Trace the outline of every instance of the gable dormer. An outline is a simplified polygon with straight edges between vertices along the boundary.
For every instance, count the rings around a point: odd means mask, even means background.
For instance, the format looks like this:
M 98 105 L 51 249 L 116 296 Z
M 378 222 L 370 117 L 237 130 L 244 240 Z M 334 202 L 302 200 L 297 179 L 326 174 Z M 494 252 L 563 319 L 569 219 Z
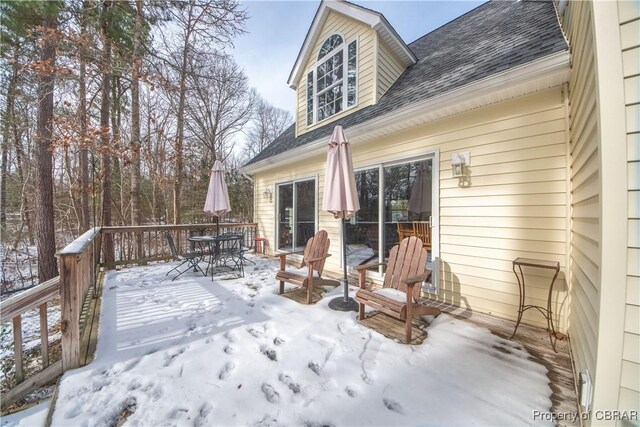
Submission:
M 322 1 L 318 9 L 289 78 L 288 84 L 297 91 L 296 132 L 297 136 L 343 117 L 367 106 L 375 104 L 406 68 L 417 61 L 414 55 L 381 14 L 344 1 Z

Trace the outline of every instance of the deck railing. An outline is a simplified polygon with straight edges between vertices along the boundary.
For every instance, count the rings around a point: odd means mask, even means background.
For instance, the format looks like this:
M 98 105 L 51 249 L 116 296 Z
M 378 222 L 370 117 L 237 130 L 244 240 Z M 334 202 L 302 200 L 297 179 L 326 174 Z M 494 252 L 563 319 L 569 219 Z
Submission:
M 88 329 L 88 307 L 96 307 L 94 302 L 99 296 L 96 291 L 99 267 L 110 268 L 119 266 L 144 264 L 154 261 L 168 260 L 172 258 L 164 234 L 170 232 L 180 253 L 192 250 L 188 237 L 196 235 L 213 235 L 217 233 L 243 233 L 244 247 L 253 248 L 257 223 L 234 224 L 230 223 L 210 224 L 152 225 L 120 227 L 97 227 L 88 231 L 58 253 L 60 275 L 0 303 L 0 319 L 2 323 L 12 322 L 14 338 L 15 383 L 12 389 L 2 395 L 2 409 L 33 390 L 49 382 L 67 370 L 75 368 L 86 362 L 82 357 L 90 345 L 82 346 L 90 341 Z M 30 377 L 25 376 L 22 331 L 22 317 L 25 312 L 39 308 L 42 369 Z M 61 338 L 62 358 L 52 363 L 49 356 L 47 305 L 59 298 L 61 314 Z M 105 256 L 101 252 L 101 242 L 105 235 L 111 235 L 114 243 L 114 254 L 109 258 L 115 261 L 104 262 Z
M 172 257 L 165 238 L 165 233 L 172 233 L 178 252 L 183 253 L 193 249 L 187 237 L 198 235 L 212 235 L 229 232 L 243 234 L 244 246 L 248 248 L 253 248 L 257 224 L 253 223 L 220 223 L 218 227 L 215 223 L 205 224 L 153 225 L 113 227 L 102 227 L 102 234 L 111 235 L 114 243 L 113 261 L 105 261 L 104 254 L 100 265 L 109 268 L 125 265 L 140 265 L 155 261 L 170 260 Z
M 95 285 L 97 252 L 100 240 L 100 228 L 95 228 L 88 231 L 58 253 L 60 275 L 0 303 L 0 319 L 2 323 L 11 321 L 13 326 L 15 375 L 13 386 L 7 393 L 3 393 L 2 404 L 3 409 L 16 400 L 23 397 L 34 389 L 49 382 L 66 370 L 79 366 L 79 347 L 81 327 L 80 316 L 84 302 L 89 291 Z M 40 326 L 41 370 L 27 378 L 25 374 L 22 329 L 22 315 L 32 309 L 39 309 Z M 60 360 L 51 361 L 49 355 L 49 345 L 47 308 L 55 299 L 60 299 L 61 317 L 61 338 L 62 356 Z
M 62 373 L 62 360 L 51 363 L 49 355 L 47 306 L 60 296 L 60 280 L 59 276 L 34 287 L 0 303 L 0 323 L 12 322 L 13 328 L 15 373 L 13 387 L 2 396 L 2 409 L 12 402 L 28 394 L 35 386 L 47 383 Z M 39 309 L 41 353 L 41 370 L 25 381 L 24 356 L 22 330 L 22 315 L 26 312 L 35 309 Z

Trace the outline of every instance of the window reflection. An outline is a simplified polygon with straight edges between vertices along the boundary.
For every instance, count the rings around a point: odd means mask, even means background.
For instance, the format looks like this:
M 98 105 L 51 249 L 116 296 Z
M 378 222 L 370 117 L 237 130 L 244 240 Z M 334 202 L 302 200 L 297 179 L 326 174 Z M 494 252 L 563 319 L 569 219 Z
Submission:
M 356 266 L 363 263 L 377 261 L 379 237 L 378 235 L 379 223 L 378 217 L 379 207 L 379 169 L 371 169 L 369 170 L 355 172 L 357 192 L 360 204 L 360 208 L 347 225 L 347 265 L 352 266 Z
M 278 233 L 277 246 L 279 250 L 302 250 L 306 244 L 307 240 L 315 234 L 316 226 L 315 220 L 316 202 L 316 189 L 315 180 L 309 180 L 278 185 Z
M 293 185 L 291 184 L 278 185 L 278 249 L 288 250 L 292 249 L 292 235 L 293 213 Z
M 295 218 L 296 227 L 295 240 L 296 248 L 304 248 L 308 239 L 312 237 L 315 233 L 315 181 L 304 181 L 295 183 L 296 197 L 296 220 Z
M 430 218 L 432 214 L 432 159 L 355 172 L 357 190 L 361 207 L 347 225 L 347 264 L 352 267 L 365 263 L 383 261 L 388 257 L 390 249 L 404 238 L 426 229 L 430 231 Z M 379 221 L 383 222 L 383 236 L 380 240 L 379 232 Z M 425 247 L 430 250 L 430 237 L 428 245 L 426 237 L 419 236 L 425 243 Z M 379 219 L 379 213 L 382 206 L 383 217 Z M 381 181 L 380 169 L 383 175 Z M 381 248 L 383 254 L 378 254 Z

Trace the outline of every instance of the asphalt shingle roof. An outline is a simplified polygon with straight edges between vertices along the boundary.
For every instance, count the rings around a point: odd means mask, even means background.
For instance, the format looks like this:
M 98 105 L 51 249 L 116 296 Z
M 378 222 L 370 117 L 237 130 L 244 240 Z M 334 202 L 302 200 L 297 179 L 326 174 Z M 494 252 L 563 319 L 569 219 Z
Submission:
M 553 4 L 550 0 L 531 0 L 509 1 L 493 0 L 480 6 L 407 45 L 418 58 L 417 63 L 407 68 L 378 102 L 295 138 L 295 124 L 292 125 L 261 152 L 246 164 L 249 165 L 331 135 L 334 127 L 339 124 L 346 128 L 378 117 L 401 107 L 436 96 L 486 77 L 552 54 L 559 51 L 568 50 L 567 44 L 562 34 Z

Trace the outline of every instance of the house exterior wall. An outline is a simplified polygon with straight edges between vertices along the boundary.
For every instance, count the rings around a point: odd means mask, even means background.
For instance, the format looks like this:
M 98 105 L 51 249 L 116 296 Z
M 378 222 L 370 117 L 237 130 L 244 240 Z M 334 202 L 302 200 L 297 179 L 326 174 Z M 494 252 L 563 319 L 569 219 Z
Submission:
M 422 155 L 439 149 L 440 161 L 440 251 L 441 267 L 439 300 L 509 319 L 515 319 L 518 305 L 518 288 L 511 261 L 519 256 L 560 261 L 562 271 L 555 286 L 554 307 L 560 329 L 565 329 L 567 287 L 564 272 L 567 266 L 567 122 L 561 87 L 500 103 L 420 126 L 389 136 L 353 145 L 354 167 L 360 168 Z M 319 210 L 322 200 L 326 159 L 323 154 L 298 165 L 278 168 L 255 174 L 256 194 L 260 194 L 268 187 L 275 188 L 276 183 L 304 177 L 317 176 Z M 328 230 L 332 253 L 324 269 L 340 272 L 341 246 L 339 221 L 320 209 L 318 228 Z M 551 276 L 545 272 L 527 271 L 527 304 L 545 305 Z M 275 241 L 275 196 L 273 201 L 260 197 L 257 203 L 256 220 L 260 225 L 259 233 L 267 238 L 272 246 Z M 470 151 L 471 157 L 470 187 L 459 188 L 457 178 L 451 178 L 451 159 L 453 152 Z M 527 323 L 545 326 L 544 319 L 536 311 L 527 311 L 524 318 Z
M 624 336 L 622 360 L 619 403 L 618 410 L 640 410 L 640 210 L 640 36 L 640 3 L 636 1 L 619 0 L 618 7 L 626 115 L 626 131 L 628 174 L 627 184 L 628 196 L 628 211 L 627 272 Z
M 379 100 L 393 84 L 404 71 L 405 67 L 397 57 L 386 44 L 385 42 L 378 37 L 377 48 L 377 77 L 376 100 Z
M 376 65 L 377 38 L 374 30 L 359 22 L 338 12 L 330 11 L 326 19 L 316 43 L 312 49 L 307 63 L 304 67 L 305 71 L 297 84 L 296 94 L 297 98 L 296 129 L 296 136 L 300 135 L 332 121 L 336 120 L 362 108 L 375 103 Z M 358 92 L 356 105 L 342 112 L 311 126 L 307 126 L 306 112 L 307 108 L 306 90 L 307 74 L 315 68 L 319 51 L 325 40 L 334 33 L 340 33 L 347 43 L 356 37 L 358 41 L 358 48 L 357 65 L 358 69 L 357 82 Z
M 569 330 L 576 372 L 589 371 L 593 385 L 590 425 L 611 425 L 613 421 L 597 416 L 603 411 L 622 409 L 638 410 L 638 353 L 637 346 L 638 324 L 637 297 L 633 300 L 634 281 L 638 274 L 637 250 L 628 236 L 632 227 L 634 187 L 627 172 L 633 169 L 627 153 L 628 137 L 625 131 L 637 127 L 637 109 L 633 117 L 633 106 L 625 108 L 625 86 L 632 89 L 634 82 L 623 77 L 623 57 L 638 44 L 637 18 L 622 18 L 616 2 L 569 1 L 563 17 L 563 25 L 570 43 L 572 55 L 572 69 L 569 87 L 571 142 L 570 160 L 572 193 L 571 262 L 570 276 L 571 302 Z M 620 2 L 621 9 L 628 10 L 624 2 Z M 627 346 L 637 345 L 624 351 L 625 340 Z M 627 66 L 632 68 L 635 58 Z M 635 29 L 631 37 L 627 34 Z
M 600 197 L 601 185 L 599 129 L 596 114 L 596 81 L 594 64 L 593 33 L 589 30 L 592 19 L 588 3 L 569 3 L 564 16 L 564 26 L 572 51 L 572 72 L 569 85 L 570 120 L 571 134 L 570 153 L 572 186 L 571 243 L 570 285 L 571 289 L 571 313 L 569 330 L 577 372 L 589 371 L 591 375 L 595 375 L 597 351 L 598 327 L 600 308 L 599 292 L 601 285 L 599 268 L 601 261 L 599 244 L 601 229 L 600 218 L 601 204 Z

